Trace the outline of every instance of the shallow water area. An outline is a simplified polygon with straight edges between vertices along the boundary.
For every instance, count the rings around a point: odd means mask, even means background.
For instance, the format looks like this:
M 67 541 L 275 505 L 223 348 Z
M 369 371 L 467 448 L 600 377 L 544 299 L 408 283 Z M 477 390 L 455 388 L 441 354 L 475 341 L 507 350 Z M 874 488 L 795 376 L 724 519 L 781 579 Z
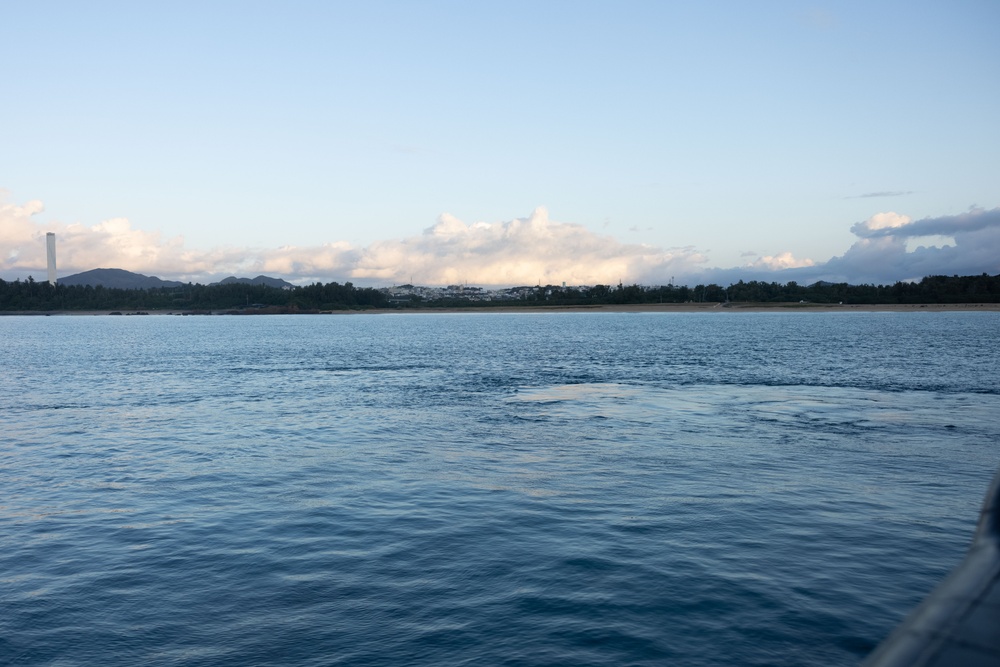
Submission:
M 369 665 L 764 665 L 855 664 L 961 557 L 971 538 L 980 501 L 999 460 L 1000 366 L 994 349 L 1000 313 L 590 313 L 154 318 L 1 318 L 0 438 L 0 664 Z

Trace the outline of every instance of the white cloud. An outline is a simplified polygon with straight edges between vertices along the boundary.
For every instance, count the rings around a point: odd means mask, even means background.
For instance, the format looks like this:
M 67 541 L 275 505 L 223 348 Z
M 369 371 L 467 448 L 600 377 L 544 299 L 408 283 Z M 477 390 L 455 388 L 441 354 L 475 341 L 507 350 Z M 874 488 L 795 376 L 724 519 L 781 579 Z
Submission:
M 989 210 L 973 208 L 963 214 L 915 220 L 894 213 L 880 214 L 852 227 L 852 231 L 861 238 L 843 255 L 832 259 L 821 268 L 853 282 L 894 282 L 898 280 L 917 279 L 929 275 L 971 275 L 985 273 L 1000 274 L 1000 207 Z M 898 224 L 877 226 L 876 221 L 895 220 Z M 928 245 L 916 245 L 922 241 Z M 929 245 L 931 240 L 938 245 Z
M 411 282 L 430 285 L 465 283 L 480 285 L 631 283 L 662 284 L 675 275 L 679 284 L 718 283 L 752 280 L 813 282 L 817 280 L 858 283 L 887 283 L 936 274 L 1000 274 L 1000 208 L 989 210 L 975 208 L 958 215 L 916 220 L 893 211 L 878 213 L 850 228 L 859 238 L 844 254 L 822 263 L 797 258 L 789 252 L 760 256 L 742 267 L 705 269 L 706 256 L 693 247 L 662 248 L 639 244 L 625 244 L 579 225 L 552 221 L 544 208 L 538 208 L 528 217 L 499 222 L 466 223 L 446 213 L 420 235 L 376 242 L 360 249 L 339 241 L 316 246 L 261 249 L 222 246 L 203 251 L 186 248 L 183 239 L 135 229 L 127 218 L 114 218 L 92 225 L 36 222 L 33 218 L 45 209 L 36 199 L 19 206 L 6 203 L 0 190 L 0 273 L 6 278 L 45 274 L 45 232 L 57 233 L 59 275 L 67 275 L 96 268 L 119 268 L 168 279 L 208 283 L 227 275 L 247 276 L 270 275 L 301 283 L 336 280 L 378 285 Z
M 469 225 L 446 213 L 420 236 L 376 242 L 362 249 L 340 241 L 317 246 L 262 249 L 223 247 L 202 251 L 186 248 L 182 237 L 164 238 L 160 233 L 136 230 L 126 218 L 115 218 L 92 225 L 53 223 L 41 225 L 30 218 L 44 209 L 36 200 L 20 207 L 8 204 L 0 205 L 0 257 L 7 257 L 0 267 L 7 275 L 45 272 L 44 234 L 49 231 L 57 233 L 59 274 L 66 275 L 96 268 L 119 268 L 164 278 L 207 282 L 225 275 L 273 275 L 301 282 L 320 280 L 353 280 L 371 285 L 415 281 L 425 284 L 451 284 L 464 282 L 485 285 L 552 283 L 585 284 L 627 282 L 661 282 L 671 275 L 682 275 L 705 263 L 705 257 L 692 247 L 664 249 L 640 244 L 623 244 L 610 237 L 598 235 L 579 225 L 551 221 L 545 208 L 537 208 L 529 217 L 494 223 L 478 222 Z
M 856 223 L 850 230 L 858 236 L 869 236 L 874 232 L 878 230 L 899 229 L 911 223 L 911 218 L 907 216 L 898 214 L 890 211 L 890 212 L 877 213 L 864 222 Z
M 778 282 L 796 281 L 805 285 L 820 280 L 858 284 L 891 284 L 901 280 L 916 280 L 929 275 L 975 275 L 983 273 L 1000 274 L 1000 207 L 989 210 L 973 208 L 963 214 L 916 220 L 892 211 L 875 214 L 865 221 L 852 225 L 851 230 L 859 238 L 846 252 L 825 262 L 818 263 L 796 259 L 788 253 L 765 257 L 741 267 L 725 269 L 717 268 L 683 275 L 688 284 L 705 283 L 727 284 L 741 280 L 758 280 Z
M 538 208 L 529 217 L 494 223 L 479 222 L 469 225 L 446 213 L 420 236 L 375 243 L 364 249 L 352 276 L 370 281 L 409 282 L 410 278 L 429 284 L 451 284 L 465 282 L 481 285 L 498 285 L 547 283 L 588 284 L 628 281 L 661 281 L 673 271 L 677 273 L 694 269 L 705 261 L 704 256 L 691 247 L 663 249 L 637 244 L 622 244 L 612 238 L 598 235 L 579 225 L 550 221 L 546 209 Z
M 815 263 L 810 259 L 798 259 L 793 256 L 791 252 L 785 252 L 774 256 L 766 256 L 760 257 L 752 263 L 747 264 L 748 267 L 767 270 L 779 270 L 793 268 L 814 266 Z
M 1000 227 L 1000 208 L 986 210 L 972 206 L 967 212 L 956 215 L 922 219 L 913 221 L 910 217 L 892 212 L 880 213 L 873 216 L 866 221 L 857 223 L 850 230 L 859 237 L 890 236 L 902 238 L 942 236 L 949 237 Z
M 180 262 L 188 260 L 180 237 L 164 240 L 159 233 L 152 233 L 133 229 L 125 218 L 111 219 L 89 227 L 79 224 L 38 224 L 31 218 L 44 210 L 43 204 L 35 199 L 22 206 L 0 202 L 0 256 L 7 256 L 2 265 L 4 271 L 34 271 L 43 273 L 46 265 L 45 232 L 56 232 L 58 241 L 58 266 L 62 274 L 102 267 L 111 267 L 150 273 L 161 271 L 175 271 Z M 196 262 L 197 267 L 205 267 L 206 262 Z
M 783 282 L 791 280 L 807 283 L 823 280 L 834 282 L 889 284 L 901 280 L 916 280 L 929 275 L 975 275 L 983 273 L 994 275 L 1000 273 L 1000 208 L 990 209 L 973 208 L 962 214 L 914 220 L 908 216 L 892 212 L 879 213 L 850 228 L 859 238 L 846 252 L 825 262 L 812 265 L 784 268 L 773 266 L 777 271 L 751 273 L 744 269 L 718 269 L 700 275 L 700 280 L 718 282 L 755 279 Z

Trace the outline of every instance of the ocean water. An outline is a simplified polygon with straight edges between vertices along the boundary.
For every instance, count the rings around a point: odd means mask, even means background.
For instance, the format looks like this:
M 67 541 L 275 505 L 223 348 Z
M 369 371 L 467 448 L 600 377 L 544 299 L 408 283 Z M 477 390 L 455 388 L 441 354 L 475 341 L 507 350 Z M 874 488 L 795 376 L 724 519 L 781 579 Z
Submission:
M 717 313 L 663 314 L 569 313 L 218 317 L 0 317 L 0 665 L 848 665 L 857 663 L 961 558 L 971 539 L 983 494 L 1000 460 L 1000 313 Z

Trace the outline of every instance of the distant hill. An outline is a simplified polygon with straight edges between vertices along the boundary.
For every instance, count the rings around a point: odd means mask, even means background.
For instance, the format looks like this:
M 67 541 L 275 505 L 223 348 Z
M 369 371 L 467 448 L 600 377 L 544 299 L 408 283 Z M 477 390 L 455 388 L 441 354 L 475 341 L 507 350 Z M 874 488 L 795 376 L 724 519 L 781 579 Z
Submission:
M 101 286 L 109 288 L 130 289 L 147 289 L 167 287 L 176 287 L 185 284 L 177 281 L 166 281 L 156 277 L 148 276 L 120 269 L 108 269 L 100 268 L 64 277 L 58 278 L 58 283 L 69 286 Z
M 260 275 L 252 279 L 246 278 L 237 278 L 233 276 L 228 277 L 216 283 L 211 283 L 214 285 L 238 283 L 242 284 L 261 285 L 278 288 L 292 288 L 294 285 L 282 279 Z

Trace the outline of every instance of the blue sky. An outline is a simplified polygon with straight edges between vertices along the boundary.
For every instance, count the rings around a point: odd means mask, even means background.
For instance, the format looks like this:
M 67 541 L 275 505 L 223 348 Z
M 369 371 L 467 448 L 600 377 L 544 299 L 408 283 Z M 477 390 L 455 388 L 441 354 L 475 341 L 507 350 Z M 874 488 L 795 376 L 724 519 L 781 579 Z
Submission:
M 183 280 L 266 271 L 296 281 L 528 283 L 692 280 L 798 276 L 866 282 L 919 278 L 913 271 L 1000 273 L 1000 84 L 1000 2 L 983 0 L 950 2 L 707 2 L 568 2 L 8 3 L 3 12 L 0 71 L 6 92 L 0 120 L 0 278 L 44 273 L 44 232 L 58 233 L 61 274 L 108 265 Z M 898 230 L 889 240 L 857 234 L 860 224 Z M 969 214 L 978 221 L 972 237 L 947 225 Z M 911 235 L 912 224 L 927 219 L 935 237 Z

